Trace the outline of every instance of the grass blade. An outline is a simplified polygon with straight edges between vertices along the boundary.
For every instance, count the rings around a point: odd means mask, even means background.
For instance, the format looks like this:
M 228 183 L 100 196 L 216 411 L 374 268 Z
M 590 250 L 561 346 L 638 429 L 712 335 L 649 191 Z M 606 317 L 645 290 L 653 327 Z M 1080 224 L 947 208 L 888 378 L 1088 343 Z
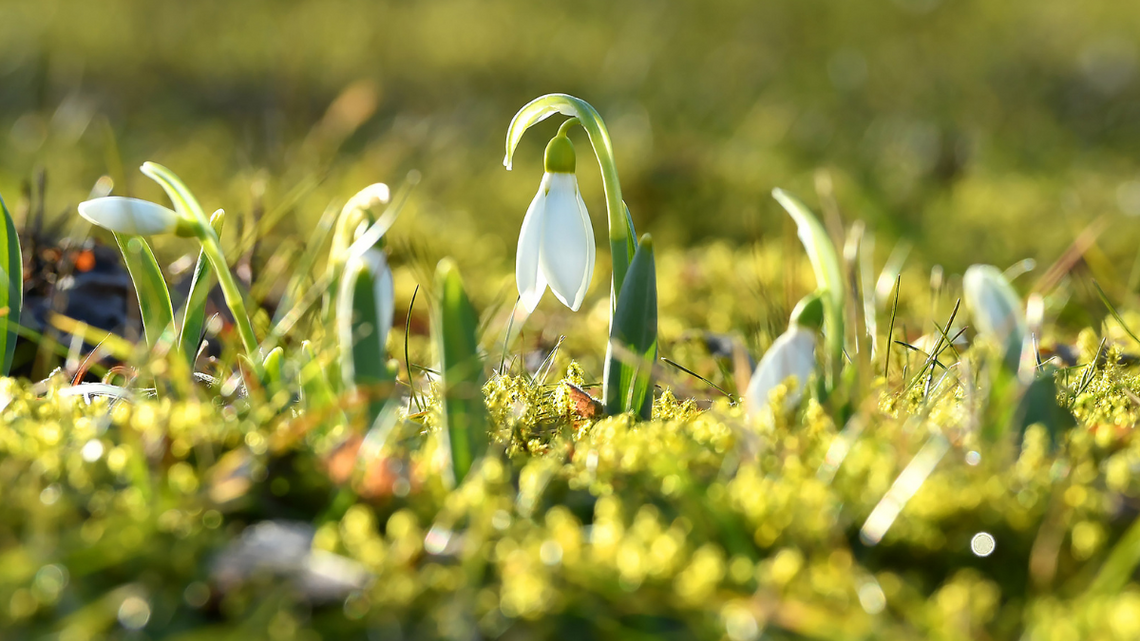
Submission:
M 653 395 L 652 369 L 657 357 L 657 292 L 654 253 L 652 240 L 648 234 L 642 237 L 629 269 L 615 308 L 605 366 L 603 395 L 607 413 L 612 415 L 632 411 L 645 420 L 651 419 Z M 620 351 L 632 352 L 633 359 L 620 358 Z
M 202 330 L 205 322 L 207 298 L 216 281 L 211 264 L 204 251 L 200 251 L 185 306 L 180 315 L 181 320 L 178 337 L 178 345 L 189 363 L 193 365 L 201 342 Z M 216 233 L 221 236 L 225 212 L 219 208 L 210 218 L 210 223 Z
M 114 235 L 135 288 L 140 308 L 147 348 L 153 348 L 167 328 L 172 326 L 174 316 L 169 291 L 154 255 L 148 243 L 141 237 L 115 233 Z
M 7 376 L 12 364 L 16 342 L 16 327 L 19 323 L 22 304 L 23 282 L 23 264 L 20 244 L 14 222 L 1 197 L 0 210 L 3 216 L 3 222 L 0 226 L 0 312 L 0 376 Z
M 443 410 L 445 449 L 449 452 L 451 461 L 449 479 L 453 487 L 461 483 L 474 464 L 486 451 L 488 446 L 487 417 L 482 391 L 484 380 L 483 364 L 479 355 L 476 331 L 479 318 L 466 293 L 457 267 L 451 259 L 445 259 L 438 265 L 435 280 L 436 305 L 432 333 L 442 370 Z
M 1118 323 L 1128 336 L 1132 338 L 1137 344 L 1140 344 L 1140 339 L 1133 333 L 1097 281 L 1093 280 L 1092 282 L 1100 298 L 1112 316 Z

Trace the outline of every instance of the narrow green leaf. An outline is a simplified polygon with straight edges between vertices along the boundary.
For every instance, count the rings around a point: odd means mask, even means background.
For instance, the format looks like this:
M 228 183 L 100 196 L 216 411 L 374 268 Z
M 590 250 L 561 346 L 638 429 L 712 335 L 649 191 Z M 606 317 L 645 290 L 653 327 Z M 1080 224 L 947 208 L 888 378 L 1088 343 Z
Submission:
M 321 217 L 311 237 L 307 240 L 305 250 L 298 261 L 275 312 L 272 322 L 274 326 L 278 325 L 288 311 L 292 309 L 296 301 L 305 297 L 304 285 L 313 277 L 313 266 L 320 250 L 324 245 L 333 229 L 339 214 L 339 210 L 330 206 Z
M 484 380 L 483 364 L 479 354 L 476 332 L 479 318 L 466 293 L 457 267 L 451 259 L 445 259 L 438 264 L 435 280 L 435 317 L 432 327 L 433 338 L 442 368 L 444 439 L 451 461 L 451 485 L 456 486 L 461 483 L 474 464 L 486 451 L 488 446 L 487 417 L 482 391 Z
M 835 389 L 843 362 L 844 340 L 844 282 L 837 251 L 823 226 L 812 212 L 801 201 L 779 188 L 773 190 L 773 196 L 796 222 L 798 235 L 807 253 L 815 274 L 817 286 L 823 295 L 825 318 L 824 332 L 830 360 L 830 368 L 827 374 L 826 383 L 829 390 Z
M 653 396 L 652 369 L 657 357 L 657 294 L 654 251 L 651 237 L 647 234 L 641 238 L 618 299 L 613 319 L 604 372 L 604 397 L 606 410 L 610 415 L 631 411 L 647 421 L 651 417 Z
M 284 379 L 283 368 L 284 349 L 279 346 L 269 351 L 262 363 L 262 367 L 265 377 L 265 381 L 270 390 L 279 389 Z
M 19 322 L 22 305 L 22 294 L 23 280 L 21 248 L 13 220 L 1 197 L 0 210 L 3 216 L 3 223 L 0 227 L 0 310 L 5 310 L 0 317 L 0 376 L 8 375 L 13 361 L 17 335 L 16 328 Z
M 331 406 L 336 402 L 336 398 L 323 368 L 313 352 L 310 341 L 303 341 L 301 348 L 302 355 L 305 361 L 301 368 L 299 377 L 305 401 L 305 405 L 308 410 L 320 410 Z
M 206 314 L 206 305 L 209 293 L 216 282 L 212 266 L 203 249 L 199 254 L 186 303 L 179 316 L 181 320 L 178 337 L 178 345 L 181 352 L 186 356 L 187 362 L 193 365 L 200 345 Z M 224 221 L 224 211 L 219 209 L 210 217 L 210 225 L 220 237 Z
M 115 239 L 119 246 L 136 291 L 143 323 L 146 342 L 149 348 L 153 348 L 166 329 L 172 325 L 174 315 L 169 293 L 161 271 L 150 247 L 142 237 L 116 234 Z
M 341 356 L 342 381 L 348 389 L 361 389 L 368 398 L 370 424 L 375 420 L 391 393 L 395 377 L 387 363 L 386 344 L 394 313 L 393 280 L 383 251 L 369 248 L 360 256 L 353 256 L 347 261 L 341 283 L 341 290 L 338 295 L 336 319 Z

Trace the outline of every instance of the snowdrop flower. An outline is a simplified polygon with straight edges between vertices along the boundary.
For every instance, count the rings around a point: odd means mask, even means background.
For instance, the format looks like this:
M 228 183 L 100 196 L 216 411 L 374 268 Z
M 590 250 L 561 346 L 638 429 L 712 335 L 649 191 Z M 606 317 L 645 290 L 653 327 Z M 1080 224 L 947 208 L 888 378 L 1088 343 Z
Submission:
M 118 196 L 108 196 L 85 201 L 78 205 L 79 214 L 91 223 L 116 233 L 148 236 L 169 233 L 175 233 L 185 236 L 193 236 L 194 221 L 187 220 L 174 211 L 158 204 L 138 199 Z
M 970 310 L 978 334 L 995 343 L 1010 353 L 1009 358 L 1015 359 L 1019 356 L 1022 343 L 1027 332 L 1025 320 L 1021 313 L 1021 301 L 1000 270 L 990 265 L 973 265 L 966 270 L 963 279 L 963 286 L 965 301 Z
M 822 324 L 823 314 L 822 300 L 816 294 L 800 301 L 793 313 L 788 330 L 774 341 L 757 366 L 744 396 L 744 406 L 749 417 L 771 416 L 770 399 L 772 391 L 781 384 L 790 383 L 789 379 L 794 378 L 794 387 L 790 387 L 784 402 L 786 408 L 794 407 L 802 398 L 808 381 L 816 366 L 815 351 L 817 331 Z
M 579 191 L 575 173 L 575 157 L 572 142 L 564 135 L 558 135 L 549 142 L 545 154 L 545 172 L 540 187 L 525 216 L 520 233 L 516 259 L 516 280 L 522 304 L 528 312 L 533 312 L 548 285 L 558 299 L 573 311 L 579 310 L 591 280 L 595 258 L 594 236 L 588 213 Z

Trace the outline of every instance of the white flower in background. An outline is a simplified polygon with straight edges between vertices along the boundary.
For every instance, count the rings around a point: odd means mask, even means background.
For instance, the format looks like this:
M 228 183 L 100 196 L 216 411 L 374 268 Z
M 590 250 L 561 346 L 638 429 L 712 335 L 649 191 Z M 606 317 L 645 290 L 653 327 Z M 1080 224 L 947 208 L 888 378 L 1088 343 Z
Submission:
M 1007 349 L 1020 349 L 1027 330 L 1020 299 L 1000 270 L 990 265 L 973 265 L 966 270 L 963 279 L 963 286 L 965 301 L 970 311 L 978 334 Z
M 176 232 L 179 228 L 182 219 L 175 211 L 151 202 L 133 198 L 114 196 L 106 196 L 83 202 L 78 205 L 79 214 L 91 223 L 117 233 L 148 236 Z
M 516 279 L 522 305 L 529 312 L 533 312 L 548 285 L 558 299 L 572 310 L 578 311 L 591 281 L 595 258 L 594 236 L 588 213 L 579 191 L 574 169 L 575 161 L 573 147 L 566 136 L 556 136 L 548 145 L 545 156 L 545 173 L 538 192 L 528 208 L 521 228 L 516 259 Z
M 771 414 L 770 404 L 771 392 L 780 384 L 788 384 L 789 388 L 784 400 L 785 408 L 793 408 L 802 399 L 809 380 L 816 367 L 815 351 L 818 329 L 822 324 L 823 312 L 822 301 L 818 295 L 812 295 L 799 303 L 794 311 L 788 330 L 776 339 L 757 365 L 743 399 L 747 415 L 754 418 Z

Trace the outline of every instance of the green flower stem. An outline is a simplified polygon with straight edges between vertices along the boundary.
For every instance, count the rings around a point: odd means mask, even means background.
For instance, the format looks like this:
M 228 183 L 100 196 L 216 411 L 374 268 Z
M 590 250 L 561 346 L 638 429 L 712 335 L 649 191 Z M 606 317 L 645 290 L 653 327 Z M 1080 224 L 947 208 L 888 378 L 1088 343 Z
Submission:
M 611 306 L 611 315 L 616 306 L 617 300 L 636 247 L 634 236 L 631 232 L 628 214 L 622 199 L 621 190 L 611 140 L 603 120 L 595 109 L 588 103 L 578 98 L 565 94 L 548 94 L 532 101 L 519 110 L 508 128 L 504 165 L 510 170 L 514 150 L 528 128 L 556 113 L 560 113 L 572 117 L 561 125 L 558 134 L 563 135 L 576 124 L 581 125 L 588 135 L 600 168 L 606 200 L 610 245 L 613 264 Z
M 210 261 L 216 274 L 226 302 L 232 313 L 246 352 L 252 358 L 258 355 L 258 343 L 251 323 L 248 316 L 240 290 L 227 263 L 218 238 L 211 227 L 206 226 L 199 229 L 198 238 L 203 248 L 203 252 Z M 255 362 L 261 362 L 259 357 Z

